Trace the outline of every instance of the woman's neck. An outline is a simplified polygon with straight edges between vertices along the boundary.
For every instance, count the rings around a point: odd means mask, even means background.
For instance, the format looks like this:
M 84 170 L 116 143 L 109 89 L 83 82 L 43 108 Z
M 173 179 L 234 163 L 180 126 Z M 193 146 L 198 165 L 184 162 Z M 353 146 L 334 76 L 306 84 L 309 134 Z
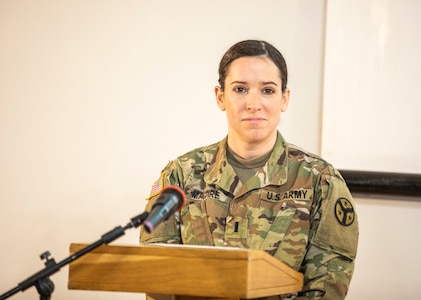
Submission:
M 228 134 L 228 147 L 232 150 L 234 154 L 241 158 L 246 160 L 250 160 L 258 158 L 263 156 L 272 150 L 276 142 L 277 134 L 272 137 L 267 139 L 267 140 L 254 143 L 246 142 L 247 141 L 232 139 Z

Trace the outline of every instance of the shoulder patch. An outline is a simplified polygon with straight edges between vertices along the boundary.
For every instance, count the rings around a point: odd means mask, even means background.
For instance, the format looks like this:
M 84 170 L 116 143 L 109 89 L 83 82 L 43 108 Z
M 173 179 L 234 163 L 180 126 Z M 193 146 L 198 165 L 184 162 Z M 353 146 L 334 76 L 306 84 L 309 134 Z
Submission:
M 358 245 L 359 229 L 357 212 L 351 195 L 344 181 L 337 177 L 333 176 L 326 176 L 326 182 L 324 186 L 326 196 L 322 201 L 320 222 L 311 242 L 324 249 L 338 253 L 353 260 L 356 256 Z
M 160 194 L 164 186 L 163 182 L 164 182 L 163 178 L 163 174 L 161 173 L 159 177 L 154 183 L 151 188 L 151 191 L 149 197 L 147 197 L 147 201 L 148 200 L 157 195 Z
M 334 213 L 337 220 L 341 225 L 345 226 L 349 226 L 354 223 L 355 217 L 355 212 L 352 204 L 348 199 L 344 198 L 338 198 L 334 206 Z

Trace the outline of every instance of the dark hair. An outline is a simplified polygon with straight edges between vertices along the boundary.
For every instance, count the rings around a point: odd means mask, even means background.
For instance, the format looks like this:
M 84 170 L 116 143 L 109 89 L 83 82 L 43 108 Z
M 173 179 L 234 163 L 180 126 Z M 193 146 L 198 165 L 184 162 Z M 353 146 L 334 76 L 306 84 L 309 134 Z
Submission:
M 232 62 L 237 59 L 242 57 L 253 56 L 269 57 L 279 69 L 282 83 L 282 92 L 284 92 L 286 88 L 287 84 L 287 79 L 288 75 L 286 63 L 284 58 L 280 52 L 272 45 L 266 41 L 252 40 L 245 40 L 235 44 L 229 48 L 222 58 L 219 65 L 219 77 L 218 81 L 221 88 L 224 89 L 225 87 L 225 81 L 227 74 L 229 68 Z

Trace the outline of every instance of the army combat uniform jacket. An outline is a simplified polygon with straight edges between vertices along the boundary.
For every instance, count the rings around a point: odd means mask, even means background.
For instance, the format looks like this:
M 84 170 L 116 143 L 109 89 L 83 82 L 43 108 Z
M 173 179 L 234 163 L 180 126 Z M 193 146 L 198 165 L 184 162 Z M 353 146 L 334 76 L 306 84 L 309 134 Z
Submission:
M 341 175 L 328 163 L 316 155 L 308 153 L 286 142 L 278 131 L 276 144 L 266 164 L 245 183 L 240 181 L 231 165 L 227 161 L 227 138 L 217 143 L 191 151 L 171 162 L 164 168 L 159 179 L 155 183 L 146 209 L 150 210 L 161 189 L 167 185 L 176 185 L 182 188 L 186 195 L 187 202 L 180 212 L 161 224 L 150 234 L 141 230 L 140 242 L 156 243 L 160 242 L 199 245 L 222 246 L 256 249 L 265 251 L 297 271 L 304 274 L 304 289 L 296 295 L 282 295 L 277 299 L 345 299 L 353 272 L 358 240 L 358 223 L 351 195 Z

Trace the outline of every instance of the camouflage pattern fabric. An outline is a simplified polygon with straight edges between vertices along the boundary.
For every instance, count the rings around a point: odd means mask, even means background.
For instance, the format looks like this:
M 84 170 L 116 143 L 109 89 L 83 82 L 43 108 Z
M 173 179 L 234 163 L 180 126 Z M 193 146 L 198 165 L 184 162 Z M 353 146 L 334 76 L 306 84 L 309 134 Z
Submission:
M 177 243 L 197 245 L 225 246 L 263 250 L 304 275 L 304 287 L 300 293 L 292 295 L 282 295 L 266 299 L 345 299 L 353 273 L 358 241 L 358 222 L 352 197 L 341 175 L 328 163 L 316 155 L 308 153 L 286 142 L 278 131 L 277 142 L 266 164 L 252 177 L 245 184 L 240 181 L 226 157 L 227 138 L 215 144 L 188 152 L 167 164 L 153 188 L 146 210 L 150 210 L 159 191 L 166 185 L 177 185 L 186 192 L 187 203 L 180 212 L 161 224 L 150 235 L 141 229 L 140 238 L 141 243 Z

